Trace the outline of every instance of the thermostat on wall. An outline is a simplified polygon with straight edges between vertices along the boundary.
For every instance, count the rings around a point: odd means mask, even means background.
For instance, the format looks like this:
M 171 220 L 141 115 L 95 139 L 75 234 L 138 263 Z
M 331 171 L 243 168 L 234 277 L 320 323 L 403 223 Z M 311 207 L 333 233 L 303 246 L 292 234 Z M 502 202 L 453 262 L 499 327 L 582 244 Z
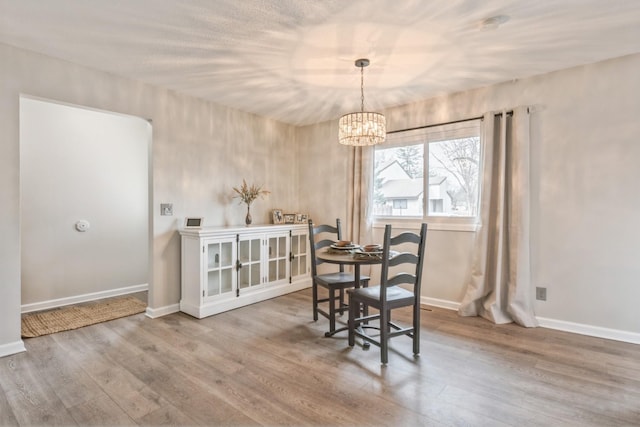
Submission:
M 84 220 L 80 220 L 76 222 L 75 227 L 77 231 L 81 232 L 85 232 L 90 228 L 90 224 L 88 221 Z
M 201 217 L 199 218 L 196 217 L 192 218 L 186 218 L 185 221 L 185 228 L 199 228 L 201 227 L 203 222 L 203 218 Z

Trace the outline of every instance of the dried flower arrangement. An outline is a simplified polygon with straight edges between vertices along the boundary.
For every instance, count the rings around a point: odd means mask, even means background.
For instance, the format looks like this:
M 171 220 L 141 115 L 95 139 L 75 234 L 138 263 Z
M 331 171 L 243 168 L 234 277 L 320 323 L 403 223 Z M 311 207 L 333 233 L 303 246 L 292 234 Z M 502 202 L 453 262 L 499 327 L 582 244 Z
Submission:
M 233 186 L 233 190 L 238 194 L 233 197 L 235 198 L 239 198 L 241 203 L 245 203 L 249 207 L 253 201 L 255 201 L 259 197 L 263 198 L 270 193 L 268 190 L 263 190 L 262 186 L 258 186 L 253 183 L 250 187 L 243 178 L 243 184 L 238 188 Z

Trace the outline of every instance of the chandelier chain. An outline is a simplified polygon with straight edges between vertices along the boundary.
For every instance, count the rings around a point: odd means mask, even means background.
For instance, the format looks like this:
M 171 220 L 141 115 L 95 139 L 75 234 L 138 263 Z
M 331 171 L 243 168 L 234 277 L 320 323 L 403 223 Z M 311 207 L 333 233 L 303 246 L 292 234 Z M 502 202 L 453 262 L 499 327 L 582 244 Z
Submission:
M 364 91 L 363 86 L 364 88 L 364 83 L 363 75 L 364 65 L 362 65 L 360 66 L 361 70 L 361 111 L 363 114 L 364 110 Z

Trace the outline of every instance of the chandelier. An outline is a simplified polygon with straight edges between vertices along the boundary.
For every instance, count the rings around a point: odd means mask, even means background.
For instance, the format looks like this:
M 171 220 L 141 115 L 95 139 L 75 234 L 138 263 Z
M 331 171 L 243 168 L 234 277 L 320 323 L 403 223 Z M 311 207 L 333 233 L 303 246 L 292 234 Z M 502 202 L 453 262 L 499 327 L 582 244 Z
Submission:
M 361 111 L 343 115 L 339 120 L 339 143 L 344 145 L 357 146 L 366 146 L 375 145 L 384 142 L 386 135 L 386 121 L 384 115 L 379 113 L 364 111 L 364 87 L 363 69 L 371 63 L 368 59 L 359 59 L 355 61 L 355 66 L 361 68 Z

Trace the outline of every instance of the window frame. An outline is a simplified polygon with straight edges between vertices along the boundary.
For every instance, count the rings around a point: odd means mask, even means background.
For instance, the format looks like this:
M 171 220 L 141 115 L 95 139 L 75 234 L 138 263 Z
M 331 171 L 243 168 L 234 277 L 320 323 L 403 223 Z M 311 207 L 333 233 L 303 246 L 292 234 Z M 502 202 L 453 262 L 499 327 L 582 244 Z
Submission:
M 480 222 L 480 206 L 484 168 L 484 153 L 485 147 L 483 135 L 483 125 L 481 117 L 467 120 L 391 132 L 387 134 L 387 141 L 381 145 L 375 146 L 372 160 L 374 164 L 377 150 L 414 145 L 423 145 L 423 208 L 423 216 L 399 216 L 377 215 L 371 213 L 371 221 L 374 228 L 383 228 L 385 224 L 389 224 L 410 229 L 419 228 L 421 222 L 428 222 L 430 230 L 463 231 L 478 231 Z M 478 213 L 474 216 L 429 215 L 429 144 L 444 141 L 478 136 L 479 140 L 478 193 Z M 372 204 L 375 188 L 372 184 L 369 196 Z M 375 164 L 372 168 L 372 183 L 375 182 Z

